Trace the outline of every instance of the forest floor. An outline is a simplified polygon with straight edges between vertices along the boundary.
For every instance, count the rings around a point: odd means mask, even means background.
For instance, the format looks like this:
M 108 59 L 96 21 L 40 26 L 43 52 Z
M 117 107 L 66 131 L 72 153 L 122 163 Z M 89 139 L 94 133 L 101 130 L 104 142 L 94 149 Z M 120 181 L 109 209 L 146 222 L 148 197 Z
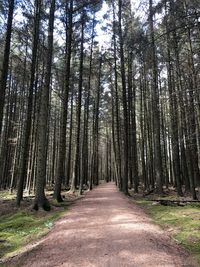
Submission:
M 66 215 L 56 222 L 54 227 L 46 236 L 32 246 L 28 251 L 12 259 L 2 266 L 21 266 L 47 267 L 61 266 L 76 267 L 80 266 L 85 267 L 121 267 L 125 266 L 138 267 L 197 267 L 187 252 L 171 239 L 169 235 L 153 222 L 138 205 L 134 203 L 133 199 L 125 196 L 119 192 L 114 183 L 100 185 L 86 195 L 83 199 L 79 200 L 72 205 Z
M 66 216 L 67 211 L 71 205 L 84 196 L 81 196 L 77 193 L 71 193 L 70 191 L 64 190 L 62 192 L 62 196 L 65 202 L 57 203 L 53 198 L 53 191 L 46 191 L 46 195 L 51 205 L 51 210 L 47 212 L 41 209 L 38 211 L 33 210 L 34 195 L 28 195 L 25 191 L 24 198 L 19 209 L 16 205 L 16 192 L 11 193 L 5 190 L 6 191 L 0 191 L 0 265 L 8 259 L 20 254 L 25 251 L 31 248 L 33 242 L 46 235 L 53 227 L 56 221 L 63 216 Z M 29 244 L 31 243 L 29 248 Z

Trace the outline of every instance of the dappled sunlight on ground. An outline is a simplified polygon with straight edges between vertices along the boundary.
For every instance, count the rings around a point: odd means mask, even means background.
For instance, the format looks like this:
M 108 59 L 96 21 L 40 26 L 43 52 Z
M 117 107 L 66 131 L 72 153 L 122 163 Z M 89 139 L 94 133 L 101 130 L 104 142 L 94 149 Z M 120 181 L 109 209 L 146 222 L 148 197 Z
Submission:
M 174 243 L 170 239 L 160 228 L 151 223 L 151 221 L 140 208 L 133 204 L 131 199 L 127 198 L 117 190 L 113 183 L 101 185 L 87 194 L 85 198 L 76 203 L 70 210 L 65 217 L 58 221 L 53 229 L 44 240 L 39 250 L 33 250 L 24 258 L 19 259 L 20 266 L 50 267 L 57 266 L 76 267 L 80 266 L 85 267 L 121 267 L 125 266 L 136 267 L 193 267 L 186 261 L 187 254 L 184 252 Z

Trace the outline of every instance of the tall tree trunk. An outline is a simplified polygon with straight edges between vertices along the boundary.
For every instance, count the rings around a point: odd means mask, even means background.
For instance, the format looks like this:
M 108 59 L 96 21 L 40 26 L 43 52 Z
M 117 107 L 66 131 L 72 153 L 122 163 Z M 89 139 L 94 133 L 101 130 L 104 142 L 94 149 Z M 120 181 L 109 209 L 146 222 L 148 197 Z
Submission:
M 52 0 L 51 2 L 49 22 L 48 31 L 48 42 L 47 55 L 46 68 L 44 85 L 42 89 L 41 96 L 40 111 L 38 129 L 38 141 L 37 162 L 36 185 L 36 192 L 34 204 L 34 209 L 41 207 L 45 210 L 50 210 L 50 205 L 45 195 L 44 189 L 45 185 L 46 173 L 47 148 L 48 139 L 47 138 L 49 110 L 49 97 L 50 93 L 51 71 L 52 66 L 53 44 L 54 18 L 55 8 L 55 0 Z
M 122 163 L 121 156 L 121 145 L 120 138 L 121 140 L 120 131 L 120 114 L 119 109 L 120 105 L 119 104 L 118 85 L 118 81 L 117 62 L 117 49 L 116 30 L 117 32 L 116 25 L 116 16 L 115 9 L 114 0 L 112 0 L 113 18 L 113 31 L 114 49 L 114 76 L 115 94 L 115 103 L 116 121 L 116 125 L 117 143 L 117 147 L 116 151 L 117 157 L 117 166 L 119 178 L 118 185 L 120 190 L 122 190 L 122 168 L 121 161 Z
M 80 174 L 80 143 L 81 123 L 81 114 L 82 94 L 83 74 L 84 49 L 84 27 L 85 21 L 84 23 L 85 17 L 85 13 L 83 9 L 82 13 L 81 24 L 81 39 L 80 56 L 79 75 L 78 95 L 77 108 L 77 122 L 76 141 L 76 148 L 74 174 L 72 180 L 71 187 L 71 191 L 75 191 L 77 185 L 79 180 Z M 81 187 L 80 190 L 80 194 L 82 190 L 82 188 Z M 81 178 L 82 180 L 82 175 Z
M 72 161 L 71 163 L 72 153 L 72 139 L 73 123 L 73 104 L 74 106 L 73 101 L 74 97 L 73 96 L 73 91 L 72 89 L 71 96 L 71 107 L 70 122 L 70 126 L 69 141 L 69 149 L 68 156 L 67 171 L 67 187 L 69 184 L 71 171 Z
M 183 196 L 181 184 L 181 176 L 180 159 L 179 144 L 178 123 L 178 116 L 177 111 L 178 113 L 177 97 L 172 77 L 172 65 L 171 58 L 170 39 L 169 26 L 167 21 L 166 21 L 167 41 L 167 57 L 168 83 L 169 96 L 170 116 L 171 121 L 172 141 L 172 153 L 174 170 L 175 180 L 176 180 L 177 192 L 179 196 Z
M 89 177 L 88 162 L 89 164 L 89 110 L 91 94 L 91 85 L 92 69 L 93 53 L 94 41 L 95 21 L 95 13 L 93 16 L 92 28 L 91 39 L 90 51 L 89 68 L 88 72 L 89 72 L 88 78 L 87 93 L 85 103 L 85 110 L 84 127 L 83 146 L 82 156 L 83 160 L 83 172 L 84 180 L 86 181 Z M 89 179 L 89 189 L 91 190 L 93 185 L 91 179 Z
M 9 3 L 9 8 L 7 21 L 7 25 L 6 36 L 4 52 L 2 70 L 0 82 L 0 137 L 1 135 L 2 129 L 3 115 L 5 100 L 6 87 L 7 83 L 8 70 L 9 66 L 10 49 L 11 41 L 12 27 L 14 8 L 15 0 L 10 0 Z
M 163 180 L 162 159 L 161 151 L 160 132 L 160 117 L 159 102 L 158 81 L 157 61 L 156 52 L 155 41 L 154 32 L 153 11 L 153 5 L 152 0 L 149 0 L 149 16 L 150 36 L 151 40 L 152 66 L 153 66 L 152 73 L 152 91 L 153 107 L 152 105 L 153 113 L 153 130 L 154 142 L 155 150 L 154 148 L 155 158 L 155 169 L 156 183 L 156 187 L 157 193 L 161 194 L 163 191 Z
M 101 78 L 102 60 L 102 55 L 100 55 L 99 64 L 98 82 L 96 100 L 95 105 L 94 124 L 93 143 L 93 180 L 95 185 L 98 185 L 99 183 L 99 107 L 100 101 L 101 83 Z
M 129 120 L 130 126 L 129 132 L 130 138 L 129 136 L 130 144 L 129 143 L 130 152 L 129 150 L 130 156 L 130 160 L 129 164 L 131 169 L 132 169 L 132 176 L 133 176 L 131 180 L 134 182 L 134 190 L 137 194 L 138 192 L 138 168 L 137 149 L 137 145 L 136 126 L 136 90 L 135 85 L 133 82 L 134 78 L 133 77 L 133 63 L 132 65 L 133 59 L 133 54 L 131 51 L 129 54 L 129 61 L 128 65 L 129 70 L 128 77 L 128 104 L 130 116 Z
M 62 202 L 63 201 L 61 195 L 61 189 L 62 181 L 64 177 L 64 169 L 66 158 L 66 127 L 67 123 L 68 105 L 68 98 L 70 82 L 70 72 L 71 68 L 70 64 L 71 60 L 72 42 L 73 22 L 73 0 L 70 0 L 69 15 L 69 21 L 68 25 L 66 25 L 67 36 L 66 41 L 66 72 L 65 82 L 64 97 L 62 103 L 62 114 L 60 128 L 60 133 L 59 150 L 58 167 L 58 171 L 57 176 L 55 182 L 54 197 L 58 202 Z
M 119 20 L 118 18 L 119 28 L 119 34 L 120 54 L 121 72 L 122 88 L 123 108 L 124 136 L 124 169 L 123 174 L 122 189 L 124 193 L 124 194 L 128 194 L 128 158 L 129 152 L 128 154 L 129 149 L 128 140 L 128 120 L 127 101 L 127 95 L 126 82 L 125 71 L 124 52 L 123 42 L 122 27 L 122 0 L 119 0 L 118 3 L 119 10 L 118 14 Z
M 29 89 L 28 95 L 27 114 L 24 130 L 22 148 L 22 153 L 20 165 L 20 170 L 19 179 L 17 187 L 17 196 L 16 200 L 18 207 L 23 197 L 23 193 L 24 183 L 27 173 L 27 169 L 29 153 L 31 127 L 32 123 L 32 113 L 33 99 L 33 95 L 35 76 L 36 64 L 37 60 L 37 56 L 39 37 L 40 26 L 41 6 L 41 0 L 35 0 L 35 19 L 34 23 L 33 42 L 32 52 L 31 69 L 31 73 Z
M 145 148 L 146 134 L 144 124 L 146 118 L 145 109 L 145 103 L 146 99 L 144 97 L 144 88 L 143 90 L 144 85 L 142 83 L 142 79 L 140 78 L 140 114 L 140 122 L 141 140 L 141 158 L 142 176 L 144 184 L 144 190 L 149 190 L 149 182 L 147 178 L 146 166 L 145 155 Z

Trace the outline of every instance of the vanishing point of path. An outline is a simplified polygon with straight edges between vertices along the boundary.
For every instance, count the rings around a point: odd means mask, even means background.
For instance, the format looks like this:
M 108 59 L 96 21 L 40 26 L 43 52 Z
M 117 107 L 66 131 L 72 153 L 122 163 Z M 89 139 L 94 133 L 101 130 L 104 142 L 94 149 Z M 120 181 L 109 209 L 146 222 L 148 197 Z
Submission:
M 86 197 L 80 200 L 74 205 L 70 209 L 64 217 L 58 221 L 50 233 L 36 247 L 20 260 L 18 264 L 11 266 L 44 267 L 53 267 L 57 266 L 76 267 L 80 266 L 85 267 L 156 267 L 194 267 L 189 261 L 186 253 L 173 242 L 170 239 L 158 226 L 154 225 L 148 217 L 132 200 L 120 193 L 113 183 L 100 185 L 92 191 L 87 193 Z

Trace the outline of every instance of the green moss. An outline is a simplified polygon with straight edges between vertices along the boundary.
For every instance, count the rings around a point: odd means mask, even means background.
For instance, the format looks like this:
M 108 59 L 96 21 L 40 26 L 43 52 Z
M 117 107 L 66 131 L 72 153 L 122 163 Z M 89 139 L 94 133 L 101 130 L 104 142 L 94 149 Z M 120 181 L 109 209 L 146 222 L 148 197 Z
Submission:
M 64 213 L 63 208 L 62 211 L 55 211 L 52 213 L 39 213 L 28 211 L 19 211 L 12 215 L 5 215 L 0 218 L 0 257 L 6 256 L 8 253 L 13 252 L 17 250 L 31 241 L 46 234 L 53 225 L 55 221 Z
M 181 244 L 195 256 L 200 264 L 200 205 L 197 204 L 187 205 L 183 207 L 177 206 L 177 207 L 158 205 L 152 205 L 152 201 L 140 200 L 136 202 L 144 207 L 147 212 L 154 220 L 158 224 L 165 229 L 170 229 L 172 233 L 172 237 Z
M 2 190 L 4 191 L 0 191 L 0 199 L 5 200 L 10 200 L 15 198 L 15 194 L 13 193 L 11 193 L 7 190 Z

